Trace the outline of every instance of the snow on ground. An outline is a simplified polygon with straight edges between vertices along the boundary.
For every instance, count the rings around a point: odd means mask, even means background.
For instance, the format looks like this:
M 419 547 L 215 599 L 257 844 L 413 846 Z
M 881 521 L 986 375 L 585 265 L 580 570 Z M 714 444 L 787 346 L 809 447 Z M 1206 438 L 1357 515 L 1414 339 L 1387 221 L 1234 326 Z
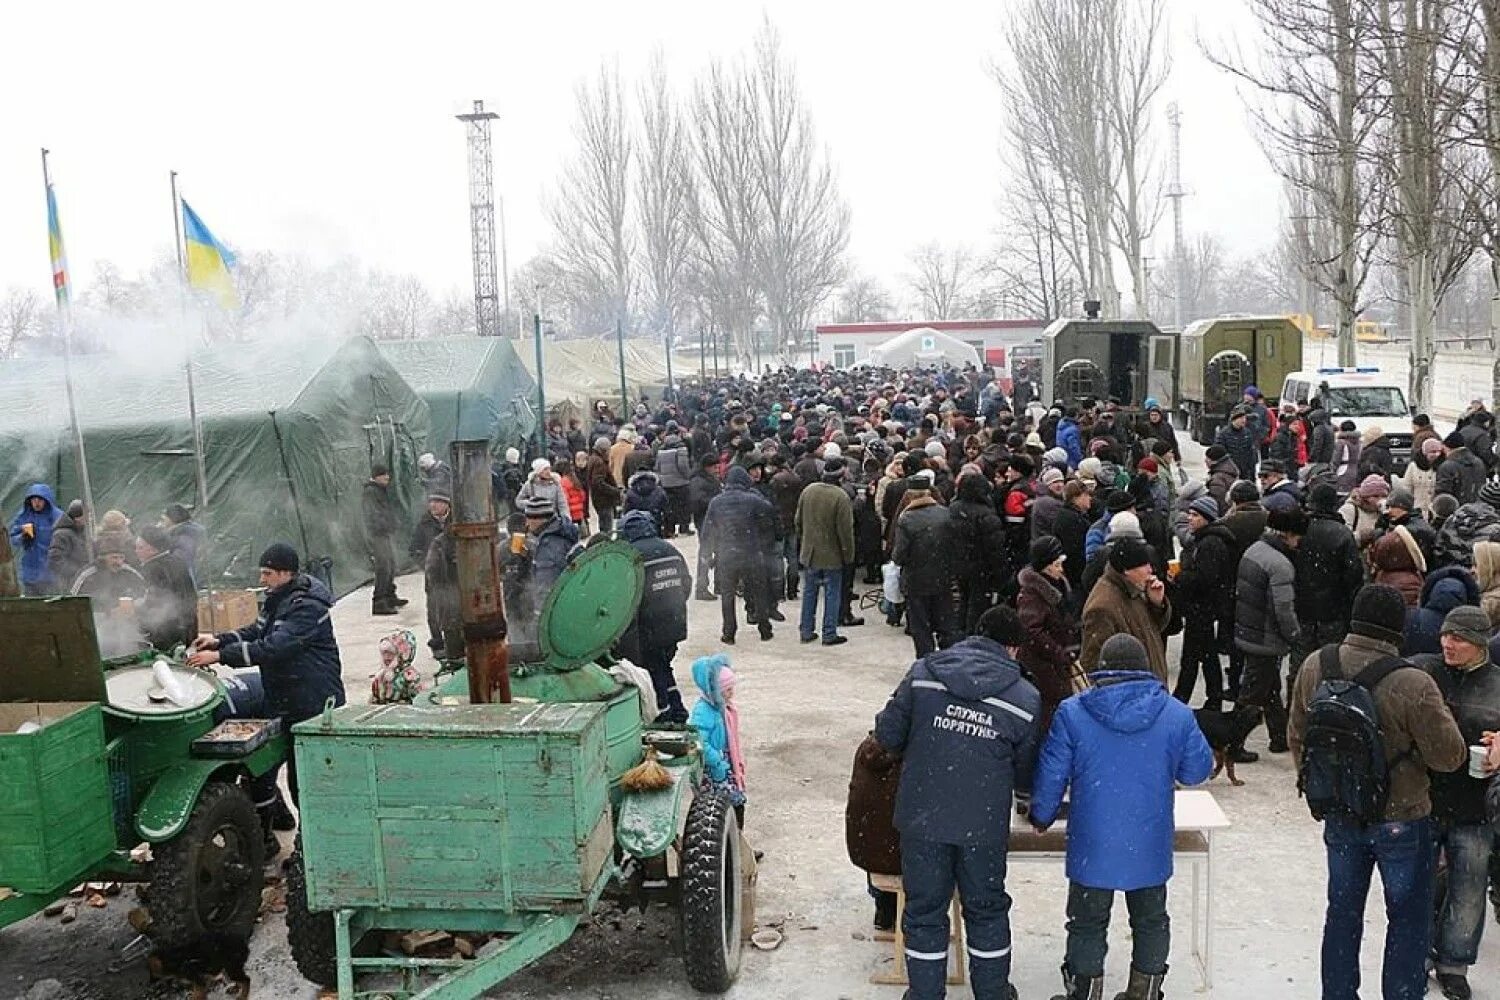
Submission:
M 842 647 L 801 646 L 797 639 L 794 606 L 785 605 L 788 619 L 765 644 L 743 626 L 730 654 L 738 675 L 748 766 L 747 835 L 766 856 L 760 867 L 758 919 L 781 924 L 786 940 L 774 953 L 748 952 L 740 980 L 728 995 L 736 1000 L 900 1000 L 901 989 L 867 982 L 890 949 L 869 939 L 871 909 L 862 874 L 850 866 L 844 850 L 843 810 L 853 752 L 912 659 L 910 640 L 871 611 Z M 1296 795 L 1292 759 L 1266 754 L 1263 729 L 1250 740 L 1263 759 L 1238 771 L 1247 784 L 1235 789 L 1223 778 L 1209 786 L 1234 825 L 1219 835 L 1215 925 L 1216 982 L 1211 994 L 1203 994 L 1189 950 L 1190 880 L 1185 872 L 1172 884 L 1173 953 L 1166 994 L 1236 1000 L 1316 998 L 1325 870 L 1319 830 Z M 674 951 L 675 929 L 668 913 L 607 913 L 542 963 L 490 994 L 531 1000 L 660 1000 L 693 996 Z M 149 993 L 143 963 L 110 973 L 108 964 L 133 935 L 123 920 L 133 898 L 129 889 L 102 910 L 85 909 L 77 923 L 65 927 L 40 916 L 0 932 L 0 997 L 98 1000 L 182 995 L 168 990 Z M 1024 865 L 1012 869 L 1014 980 L 1024 1000 L 1060 993 L 1066 885 L 1060 865 Z M 372 618 L 368 588 L 341 601 L 334 613 L 350 696 L 366 701 L 379 638 L 395 627 L 410 627 L 426 640 L 420 577 L 401 578 L 399 592 L 412 601 L 397 618 Z M 268 913 L 254 940 L 251 972 L 258 997 L 311 998 L 316 993 L 291 967 L 281 916 Z M 720 650 L 718 604 L 691 603 L 689 638 L 678 653 L 677 672 L 686 692 L 691 658 Z M 1491 923 L 1471 980 L 1480 1000 L 1500 1000 L 1500 931 Z M 1377 880 L 1370 902 L 1364 951 L 1365 997 L 1376 994 L 1384 924 Z M 1130 956 L 1123 901 L 1115 908 L 1106 996 L 1123 989 Z M 679 545 L 693 566 L 697 539 L 682 539 Z M 953 987 L 950 996 L 969 997 L 968 987 Z M 1188 445 L 1199 471 L 1202 451 Z

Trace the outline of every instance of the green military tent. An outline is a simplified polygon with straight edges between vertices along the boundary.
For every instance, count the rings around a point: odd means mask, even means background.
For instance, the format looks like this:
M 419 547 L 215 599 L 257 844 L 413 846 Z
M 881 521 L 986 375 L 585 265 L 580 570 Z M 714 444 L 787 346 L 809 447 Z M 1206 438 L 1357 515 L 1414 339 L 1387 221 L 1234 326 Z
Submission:
M 288 540 L 340 596 L 360 586 L 373 575 L 361 528 L 361 491 L 373 460 L 392 466 L 394 494 L 413 522 L 423 503 L 415 459 L 429 438 L 428 407 L 366 337 L 348 340 L 245 344 L 200 351 L 193 360 L 194 378 L 208 484 L 207 544 L 198 568 L 200 586 L 243 586 L 256 584 L 259 552 L 272 540 Z M 138 525 L 155 522 L 169 503 L 195 504 L 196 489 L 185 372 L 180 361 L 138 354 L 129 358 L 88 354 L 74 359 L 73 377 L 95 504 L 94 521 L 107 509 L 120 509 Z M 0 483 L 8 513 L 18 509 L 28 484 L 39 481 L 53 485 L 61 505 L 81 495 L 67 413 L 62 362 L 52 357 L 0 363 Z
M 381 353 L 429 406 L 431 417 L 427 449 L 447 461 L 449 444 L 455 440 L 488 440 L 495 452 L 520 443 L 535 432 L 535 387 L 531 376 L 522 364 L 511 341 L 494 337 L 450 337 L 380 342 Z

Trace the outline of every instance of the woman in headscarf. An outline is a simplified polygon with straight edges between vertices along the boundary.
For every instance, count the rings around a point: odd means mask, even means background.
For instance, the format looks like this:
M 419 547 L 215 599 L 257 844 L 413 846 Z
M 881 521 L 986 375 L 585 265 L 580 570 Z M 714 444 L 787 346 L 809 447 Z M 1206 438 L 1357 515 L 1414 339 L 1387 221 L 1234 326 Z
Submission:
M 410 704 L 421 690 L 422 685 L 420 673 L 413 667 L 416 651 L 416 636 L 409 630 L 403 629 L 390 634 L 379 641 L 378 648 L 382 663 L 381 667 L 372 680 L 371 704 Z

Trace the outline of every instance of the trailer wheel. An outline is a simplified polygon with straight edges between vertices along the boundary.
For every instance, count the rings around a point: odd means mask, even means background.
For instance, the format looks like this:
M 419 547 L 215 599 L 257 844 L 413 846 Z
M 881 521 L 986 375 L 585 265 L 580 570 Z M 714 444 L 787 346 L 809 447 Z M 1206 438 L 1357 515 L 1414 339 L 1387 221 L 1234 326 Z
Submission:
M 223 781 L 211 781 L 203 788 L 185 829 L 171 841 L 153 846 L 153 877 L 143 896 L 151 917 L 151 936 L 160 947 L 178 947 L 195 942 L 207 934 L 223 934 L 247 940 L 254 929 L 260 912 L 263 883 L 264 849 L 260 824 L 249 796 L 238 785 Z
M 285 863 L 286 891 L 286 926 L 289 946 L 295 965 L 304 978 L 320 986 L 333 987 L 337 981 L 337 958 L 335 924 L 332 912 L 311 912 L 307 901 L 305 863 L 299 835 L 293 851 Z
M 689 984 L 700 992 L 718 994 L 728 990 L 739 972 L 742 946 L 742 877 L 739 829 L 728 795 L 716 790 L 704 789 L 696 796 L 688 814 L 684 834 L 680 902 L 685 971 Z

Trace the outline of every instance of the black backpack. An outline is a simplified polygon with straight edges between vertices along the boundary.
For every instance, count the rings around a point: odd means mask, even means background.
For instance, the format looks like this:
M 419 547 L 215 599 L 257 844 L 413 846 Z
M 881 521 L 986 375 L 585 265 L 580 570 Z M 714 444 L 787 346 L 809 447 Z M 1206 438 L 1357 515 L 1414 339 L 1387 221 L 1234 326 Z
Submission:
M 1379 728 L 1379 720 L 1373 690 L 1388 674 L 1412 664 L 1393 656 L 1373 662 L 1352 679 L 1338 677 L 1338 645 L 1328 645 L 1320 649 L 1321 680 L 1309 704 L 1306 715 L 1298 781 L 1299 794 L 1303 795 L 1314 818 L 1320 821 L 1331 815 L 1345 816 L 1363 825 L 1382 821 L 1390 789 L 1390 769 L 1397 761 L 1388 762 Z

